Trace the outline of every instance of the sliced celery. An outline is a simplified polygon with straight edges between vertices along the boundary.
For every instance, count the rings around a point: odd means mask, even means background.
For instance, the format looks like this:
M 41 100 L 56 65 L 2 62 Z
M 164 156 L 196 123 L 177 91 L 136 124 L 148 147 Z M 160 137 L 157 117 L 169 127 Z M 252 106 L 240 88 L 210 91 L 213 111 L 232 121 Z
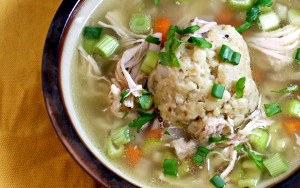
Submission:
M 254 0 L 227 0 L 228 5 L 231 7 L 235 9 L 242 10 L 247 10 L 251 7 L 253 6 L 254 2 Z
M 92 53 L 93 55 L 94 49 L 95 44 L 99 41 L 95 39 L 85 38 L 84 38 L 82 42 L 82 45 L 86 52 L 91 55 Z
M 284 108 L 283 107 L 284 113 L 285 113 L 292 116 L 299 118 L 300 118 L 300 101 L 298 100 L 290 100 L 286 102 Z
M 113 130 L 112 130 L 110 134 L 111 136 L 112 142 L 117 145 L 122 145 L 126 144 L 130 142 L 130 135 L 129 128 L 127 125 Z
M 258 152 L 262 153 L 266 150 L 269 139 L 269 132 L 268 134 L 265 130 L 257 128 L 253 130 L 254 133 L 248 136 L 250 143 L 253 147 L 253 149 L 257 151 Z
M 141 71 L 146 73 L 149 74 L 152 72 L 152 71 L 156 66 L 159 59 L 159 57 L 158 55 L 155 51 L 149 50 L 146 55 L 142 63 L 141 67 Z
M 118 146 L 114 145 L 111 139 L 111 137 L 108 137 L 107 141 L 106 139 L 106 148 L 107 154 L 110 158 L 115 159 L 113 158 L 118 158 L 122 156 L 125 150 L 125 146 L 123 145 Z
M 272 11 L 270 12 L 268 12 L 260 15 L 259 18 L 260 25 L 262 30 L 265 31 L 270 31 L 278 28 L 280 24 L 280 19 L 276 13 Z
M 253 188 L 256 187 L 258 180 L 256 179 L 241 179 L 243 180 L 239 180 L 238 183 L 238 187 L 245 188 L 245 187 L 249 188 Z
M 105 36 L 101 37 L 99 42 L 95 44 L 94 50 L 100 55 L 107 58 L 109 57 L 118 49 L 119 45 L 119 41 L 113 37 L 108 35 L 103 35 Z
M 178 175 L 181 177 L 187 176 L 190 172 L 191 168 L 191 163 L 188 161 L 184 161 L 179 165 L 178 170 Z
M 287 17 L 288 7 L 282 4 L 278 3 L 276 3 L 275 6 L 275 10 L 277 14 L 280 18 L 281 20 L 286 21 L 287 19 Z
M 264 166 L 265 166 L 269 173 L 272 177 L 275 177 L 285 172 L 289 169 L 289 167 L 286 161 L 277 153 L 272 157 L 264 161 L 263 162 Z
M 129 23 L 129 27 L 131 31 L 137 34 L 144 34 L 150 32 L 151 26 L 151 20 L 150 16 L 143 14 L 133 14 L 130 19 Z
M 149 138 L 148 140 L 147 138 L 142 147 L 142 151 L 145 156 L 149 156 L 155 151 L 157 151 L 162 149 L 166 146 L 164 146 L 165 142 L 157 139 Z
M 300 10 L 292 9 L 291 8 L 288 12 L 288 17 L 289 23 L 296 26 L 300 26 Z
M 230 175 L 230 177 L 229 177 L 232 183 L 237 184 L 239 180 L 241 180 L 244 175 L 244 172 L 240 164 L 238 163 L 237 163 L 234 168 Z

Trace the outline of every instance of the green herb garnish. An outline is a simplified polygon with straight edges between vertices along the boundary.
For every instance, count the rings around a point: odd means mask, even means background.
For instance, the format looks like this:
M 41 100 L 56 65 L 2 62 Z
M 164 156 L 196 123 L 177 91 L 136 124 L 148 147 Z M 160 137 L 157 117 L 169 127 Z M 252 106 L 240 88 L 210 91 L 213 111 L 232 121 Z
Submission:
M 239 99 L 243 97 L 246 80 L 246 77 L 243 77 L 239 79 L 236 84 L 236 95 L 237 99 Z
M 244 32 L 252 27 L 252 24 L 248 22 L 245 23 L 237 27 L 236 26 L 236 30 L 240 33 L 243 33 Z
M 267 116 L 270 117 L 281 112 L 282 112 L 280 105 L 277 103 L 273 103 L 271 104 L 264 104 L 265 110 Z
M 171 135 L 168 131 L 164 131 L 164 134 L 167 135 L 171 136 Z
M 157 5 L 159 4 L 160 0 L 154 0 L 154 4 Z
M 218 84 L 214 84 L 212 90 L 211 95 L 214 97 L 218 99 L 222 99 L 224 93 L 225 87 L 225 86 Z
M 152 106 L 154 101 L 153 96 L 152 94 L 143 94 L 143 95 L 139 97 L 139 101 L 140 105 L 143 110 L 149 110 Z
M 210 179 L 210 182 L 217 188 L 224 188 L 225 187 L 225 183 L 223 179 L 218 175 L 215 175 L 214 177 Z
M 123 103 L 127 97 L 128 97 L 130 92 L 126 90 L 122 92 L 121 95 L 120 103 Z
M 167 176 L 171 176 L 176 177 L 178 174 L 178 161 L 174 159 L 165 159 L 163 163 L 163 167 L 164 175 Z
M 290 86 L 280 90 L 272 90 L 272 92 L 279 93 L 283 93 L 294 92 L 298 91 L 298 85 L 294 85 Z
M 212 143 L 221 142 L 228 140 L 229 140 L 229 138 L 221 136 L 217 137 L 213 137 L 209 138 L 208 142 Z
M 254 152 L 250 151 L 249 147 L 247 145 L 243 144 L 235 147 L 233 148 L 237 151 L 239 151 L 243 149 L 248 155 L 255 163 L 257 167 L 261 170 L 263 169 L 263 156 L 255 154 Z
M 146 37 L 145 41 L 146 41 L 150 43 L 157 44 L 157 45 L 161 43 L 160 39 L 156 37 L 154 37 L 151 35 L 150 35 Z
M 157 117 L 157 115 L 149 113 L 143 111 L 137 110 L 137 112 L 140 116 L 128 125 L 130 127 L 136 127 L 137 129 L 137 133 L 139 133 L 143 125 L 144 125 L 149 122 L 153 120 Z
M 192 160 L 195 163 L 199 165 L 202 165 L 205 158 L 210 151 L 210 150 L 204 147 L 200 146 L 197 149 L 197 151 Z
M 185 34 L 192 33 L 200 29 L 200 26 L 196 25 L 192 25 L 194 26 L 189 26 L 185 28 L 181 28 L 177 26 L 175 26 L 176 31 L 177 33 L 182 35 Z
M 188 40 L 188 42 L 190 42 L 197 46 L 198 46 L 202 48 L 212 48 L 212 44 L 207 41 L 203 38 L 202 38 L 191 36 Z

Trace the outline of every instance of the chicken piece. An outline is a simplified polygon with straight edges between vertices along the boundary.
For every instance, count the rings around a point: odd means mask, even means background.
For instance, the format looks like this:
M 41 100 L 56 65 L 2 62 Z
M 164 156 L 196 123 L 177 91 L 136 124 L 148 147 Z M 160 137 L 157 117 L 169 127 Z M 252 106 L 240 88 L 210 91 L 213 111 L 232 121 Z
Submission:
M 196 148 L 197 144 L 192 140 L 191 140 L 188 142 L 185 141 L 184 138 L 179 138 L 181 139 L 173 140 L 171 143 L 171 147 L 174 147 L 177 155 L 180 160 L 182 160 L 189 156 L 193 155 L 196 151 Z

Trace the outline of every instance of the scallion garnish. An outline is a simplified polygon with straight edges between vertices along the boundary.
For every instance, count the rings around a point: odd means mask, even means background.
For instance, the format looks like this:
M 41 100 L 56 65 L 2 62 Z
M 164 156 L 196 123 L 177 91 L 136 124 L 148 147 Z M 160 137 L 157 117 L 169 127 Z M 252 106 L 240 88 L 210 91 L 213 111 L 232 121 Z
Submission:
M 200 29 L 200 26 L 196 25 L 192 25 L 194 26 L 189 26 L 185 28 L 181 28 L 177 26 L 175 26 L 176 30 L 177 33 L 182 35 L 185 34 L 192 33 Z
M 258 6 L 253 6 L 247 13 L 246 17 L 246 21 L 250 23 L 258 22 L 257 21 L 261 12 Z
M 164 134 L 170 136 L 172 135 L 167 131 L 164 131 Z
M 214 97 L 218 99 L 222 99 L 224 93 L 225 87 L 225 86 L 218 84 L 214 84 L 212 90 L 211 95 Z
M 243 97 L 246 80 L 246 77 L 243 77 L 239 79 L 236 84 L 236 98 L 239 99 Z
M 264 6 L 271 7 L 273 3 L 272 0 L 258 0 L 256 4 L 260 6 Z
M 139 97 L 139 101 L 140 105 L 143 110 L 149 110 L 152 106 L 154 101 L 153 96 L 152 94 L 143 94 L 143 95 Z
M 160 0 L 154 0 L 154 4 L 157 5 L 159 4 Z
M 176 177 L 178 174 L 178 161 L 174 159 L 165 159 L 163 163 L 163 171 L 165 176 L 171 176 Z
M 202 38 L 191 36 L 188 40 L 188 42 L 190 42 L 197 46 L 198 46 L 202 48 L 212 48 L 212 44 L 207 41 L 203 38 Z
M 143 111 L 137 110 L 137 112 L 140 116 L 128 125 L 130 127 L 135 127 L 137 128 L 137 132 L 139 133 L 143 125 L 144 125 L 149 122 L 153 120 L 157 117 L 157 115 L 149 113 Z
M 192 160 L 195 163 L 199 165 L 202 165 L 205 158 L 210 151 L 210 150 L 204 147 L 200 146 L 197 149 L 197 151 Z
M 241 54 L 237 52 L 234 52 L 231 48 L 224 44 L 223 44 L 220 50 L 219 54 L 219 58 L 225 62 L 228 62 L 233 64 L 234 65 L 238 65 L 240 61 L 241 57 Z
M 127 90 L 126 90 L 122 92 L 121 95 L 120 103 L 124 103 L 125 99 L 128 97 L 130 92 Z
M 208 140 L 209 143 L 223 142 L 224 141 L 229 140 L 229 138 L 221 136 L 217 137 L 210 137 Z
M 148 35 L 145 40 L 146 41 L 150 43 L 157 44 L 157 45 L 161 43 L 160 39 L 151 35 Z
M 290 86 L 280 90 L 272 90 L 272 92 L 279 93 L 285 93 L 294 92 L 298 91 L 298 85 L 294 85 Z
M 224 188 L 225 187 L 225 183 L 223 179 L 218 175 L 215 175 L 214 177 L 210 179 L 210 182 L 217 188 Z
M 90 39 L 99 39 L 102 31 L 102 28 L 99 27 L 87 26 L 85 28 L 84 26 L 83 35 L 84 37 Z
M 264 104 L 265 110 L 267 116 L 270 117 L 281 112 L 282 112 L 280 105 L 277 103 L 272 103 L 270 104 Z
M 261 170 L 263 169 L 263 156 L 259 155 L 256 155 L 254 152 L 250 151 L 249 147 L 247 145 L 243 144 L 241 145 L 236 146 L 233 148 L 237 151 L 241 151 L 243 149 L 248 155 L 255 163 L 257 167 Z
M 300 48 L 298 48 L 296 53 L 295 58 L 296 61 L 300 61 Z
M 236 26 L 236 30 L 240 33 L 243 33 L 244 32 L 252 27 L 252 24 L 248 22 L 245 23 L 237 27 Z

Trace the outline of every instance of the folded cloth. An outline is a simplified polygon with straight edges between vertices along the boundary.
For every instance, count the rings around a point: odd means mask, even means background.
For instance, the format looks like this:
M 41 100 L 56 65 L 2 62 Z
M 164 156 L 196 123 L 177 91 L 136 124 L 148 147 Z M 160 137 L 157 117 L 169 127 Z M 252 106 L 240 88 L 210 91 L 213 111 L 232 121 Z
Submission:
M 15 187 L 19 188 L 26 187 L 82 187 L 86 188 L 93 187 L 98 187 L 93 179 L 82 170 L 67 152 L 57 137 L 47 114 L 43 99 L 41 83 L 41 63 L 43 47 L 49 26 L 54 15 L 62 0 L 52 0 L 48 1 L 38 0 L 2 0 L 0 6 L 0 94 L 0 187 Z

